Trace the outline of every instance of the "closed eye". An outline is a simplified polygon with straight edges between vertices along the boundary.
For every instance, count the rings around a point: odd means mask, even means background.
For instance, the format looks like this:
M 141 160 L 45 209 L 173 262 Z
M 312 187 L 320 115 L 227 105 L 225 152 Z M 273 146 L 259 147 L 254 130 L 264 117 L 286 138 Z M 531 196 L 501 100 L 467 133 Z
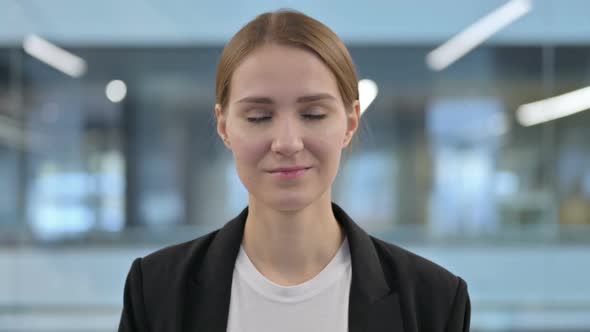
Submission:
M 248 122 L 255 123 L 260 123 L 271 119 L 271 117 L 269 116 L 264 116 L 262 117 L 248 117 L 247 120 Z
M 312 120 L 318 120 L 322 119 L 326 117 L 326 114 L 303 114 L 303 116 L 305 119 Z
M 269 116 L 262 116 L 260 117 L 249 117 L 248 116 L 247 121 L 251 123 L 260 123 L 268 121 L 273 117 Z M 303 114 L 302 117 L 306 120 L 320 120 L 326 117 L 326 114 Z

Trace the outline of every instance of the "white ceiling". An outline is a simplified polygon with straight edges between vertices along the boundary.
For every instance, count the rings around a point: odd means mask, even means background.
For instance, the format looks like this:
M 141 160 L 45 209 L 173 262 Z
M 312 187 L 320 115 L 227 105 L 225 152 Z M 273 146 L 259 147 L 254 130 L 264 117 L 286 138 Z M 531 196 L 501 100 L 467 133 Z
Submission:
M 53 41 L 66 45 L 151 45 L 174 44 L 186 45 L 205 44 L 222 44 L 242 25 L 259 13 L 285 7 L 297 9 L 317 18 L 331 26 L 346 42 L 361 43 L 384 43 L 430 44 L 442 42 L 508 0 L 487 0 L 483 1 L 467 0 L 372 0 L 354 1 L 332 0 L 284 0 L 280 1 L 260 0 L 217 0 L 213 1 L 177 0 L 0 0 L 0 45 L 19 45 L 26 34 L 35 33 Z M 562 43 L 590 44 L 590 0 L 536 0 L 530 13 L 494 37 L 490 42 L 515 44 Z

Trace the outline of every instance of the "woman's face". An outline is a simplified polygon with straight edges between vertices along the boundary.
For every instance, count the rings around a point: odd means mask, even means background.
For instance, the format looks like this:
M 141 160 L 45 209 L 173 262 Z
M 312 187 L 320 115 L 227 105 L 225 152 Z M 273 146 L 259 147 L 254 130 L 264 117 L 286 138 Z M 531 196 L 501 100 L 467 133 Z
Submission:
M 326 194 L 331 195 L 330 189 L 338 170 L 342 149 L 348 145 L 358 125 L 360 107 L 357 101 L 352 105 L 344 105 L 338 89 L 336 78 L 325 64 L 311 52 L 297 48 L 270 44 L 260 47 L 247 56 L 235 70 L 230 85 L 230 94 L 227 106 L 223 111 L 216 104 L 216 114 L 218 121 L 218 131 L 227 146 L 233 153 L 238 175 L 250 194 L 250 199 L 280 211 L 294 211 L 305 207 Z

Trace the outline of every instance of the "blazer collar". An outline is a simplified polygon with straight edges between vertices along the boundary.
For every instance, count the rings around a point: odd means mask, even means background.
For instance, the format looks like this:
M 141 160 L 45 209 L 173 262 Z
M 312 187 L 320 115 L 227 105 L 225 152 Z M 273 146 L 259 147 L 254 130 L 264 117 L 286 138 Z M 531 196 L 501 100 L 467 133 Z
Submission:
M 363 230 L 336 204 L 332 203 L 333 213 L 347 234 L 351 254 L 352 268 L 352 277 L 349 304 L 349 332 L 403 331 L 399 301 L 397 289 L 391 289 L 387 282 L 378 254 L 369 235 Z M 240 214 L 220 229 L 212 241 L 203 260 L 199 271 L 196 271 L 188 286 L 184 314 L 184 331 L 201 331 L 226 332 L 234 265 L 241 245 L 248 208 L 245 208 Z M 394 279 L 389 285 L 397 285 Z

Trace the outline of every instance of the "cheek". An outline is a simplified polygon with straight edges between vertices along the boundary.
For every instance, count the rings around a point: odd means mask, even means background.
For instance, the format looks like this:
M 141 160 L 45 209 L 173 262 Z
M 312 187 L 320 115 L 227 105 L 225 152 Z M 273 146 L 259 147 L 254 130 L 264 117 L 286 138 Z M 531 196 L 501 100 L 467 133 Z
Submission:
M 235 159 L 238 168 L 243 168 L 256 167 L 261 159 L 262 159 L 267 149 L 265 143 L 249 135 L 242 134 L 238 132 L 230 136 L 231 144 L 231 149 Z
M 306 145 L 310 151 L 326 162 L 336 162 L 340 156 L 345 133 L 345 129 L 343 126 L 335 125 L 328 125 L 323 127 L 320 131 L 315 132 L 314 136 L 310 139 L 308 141 Z
M 317 141 L 322 143 L 326 148 L 333 149 L 340 149 L 342 146 L 346 132 L 346 125 L 344 120 L 338 119 L 338 121 L 333 121 L 322 126 L 320 130 L 316 131 L 315 135 L 318 138 Z

